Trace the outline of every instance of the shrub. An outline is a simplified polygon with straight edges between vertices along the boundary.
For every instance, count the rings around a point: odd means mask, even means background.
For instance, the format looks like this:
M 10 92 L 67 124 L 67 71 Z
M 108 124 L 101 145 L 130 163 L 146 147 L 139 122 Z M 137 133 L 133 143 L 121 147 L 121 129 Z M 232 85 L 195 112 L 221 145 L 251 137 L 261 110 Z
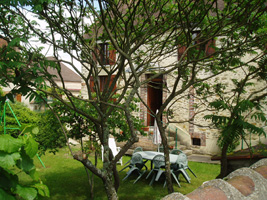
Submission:
M 5 106 L 6 107 L 5 112 L 6 128 L 18 128 L 21 126 L 19 125 L 25 126 L 34 126 L 39 121 L 39 117 L 38 113 L 35 112 L 30 110 L 27 106 L 22 103 L 18 102 L 13 103 L 9 102 L 7 102 Z M 14 137 L 18 137 L 18 136 L 20 133 L 21 132 L 17 129 L 7 129 L 7 133 L 13 136 Z M 4 106 L 2 106 L 1 111 L 2 114 L 1 117 L 5 114 L 3 114 L 4 110 Z M 3 132 L 3 127 L 4 125 L 2 121 L 2 125 L 1 128 Z M 12 112 L 13 110 L 13 114 Z
M 40 116 L 38 124 L 39 129 L 39 133 L 35 136 L 36 141 L 38 142 L 40 146 L 39 150 L 40 154 L 44 154 L 48 149 L 49 151 L 50 152 L 55 153 L 59 150 L 57 149 L 60 148 L 66 145 L 66 140 L 63 133 L 60 125 L 58 121 L 50 110 L 48 110 L 44 112 L 39 114 Z
M 16 128 L 25 127 L 31 127 L 33 126 L 38 127 L 39 130 L 33 135 L 34 139 L 39 143 L 39 154 L 44 154 L 47 150 L 54 153 L 58 150 L 56 149 L 64 146 L 66 142 L 59 123 L 51 111 L 48 110 L 44 112 L 37 112 L 30 110 L 25 104 L 18 102 L 13 103 L 9 102 L 6 104 L 5 119 L 6 117 L 6 128 Z M 20 129 L 7 129 L 7 133 L 16 138 L 20 135 Z M 3 132 L 3 122 L 0 131 Z M 1 110 L 3 111 L 3 105 Z M 11 106 L 9 108 L 8 104 Z M 17 117 L 18 123 L 16 120 Z M 13 112 L 15 115 L 14 117 Z M 20 124 L 19 126 L 18 121 Z

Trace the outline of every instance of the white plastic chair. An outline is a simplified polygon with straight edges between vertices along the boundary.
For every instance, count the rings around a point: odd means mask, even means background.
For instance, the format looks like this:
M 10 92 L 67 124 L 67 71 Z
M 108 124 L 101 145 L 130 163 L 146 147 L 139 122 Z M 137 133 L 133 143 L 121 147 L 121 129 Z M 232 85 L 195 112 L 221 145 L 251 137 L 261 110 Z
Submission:
M 112 151 L 114 157 L 117 155 L 120 150 L 120 147 L 118 147 L 117 148 L 116 143 L 114 138 L 109 138 L 108 142 L 109 146 L 109 147 Z M 102 145 L 102 162 L 104 159 L 104 149 Z M 122 156 L 118 162 L 119 163 L 122 165 L 123 165 L 122 158 Z

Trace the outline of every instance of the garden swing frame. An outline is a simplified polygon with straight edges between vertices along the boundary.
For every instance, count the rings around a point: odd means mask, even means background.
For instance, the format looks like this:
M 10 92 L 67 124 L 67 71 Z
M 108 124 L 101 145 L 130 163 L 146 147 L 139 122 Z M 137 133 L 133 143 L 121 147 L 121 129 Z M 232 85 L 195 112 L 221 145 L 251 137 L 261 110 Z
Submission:
M 9 100 L 7 99 L 4 104 L 3 109 L 3 114 L 1 115 L 1 119 L 0 123 L 1 127 L 3 122 L 4 123 L 3 126 L 4 131 L 4 135 L 7 134 L 7 130 L 20 130 L 21 126 L 21 125 L 12 108 L 10 104 L 9 105 Z M 18 127 L 7 127 L 6 120 L 6 111 L 7 105 L 10 110 L 18 125 Z M 43 167 L 46 168 L 43 162 L 38 154 L 38 152 L 36 155 Z

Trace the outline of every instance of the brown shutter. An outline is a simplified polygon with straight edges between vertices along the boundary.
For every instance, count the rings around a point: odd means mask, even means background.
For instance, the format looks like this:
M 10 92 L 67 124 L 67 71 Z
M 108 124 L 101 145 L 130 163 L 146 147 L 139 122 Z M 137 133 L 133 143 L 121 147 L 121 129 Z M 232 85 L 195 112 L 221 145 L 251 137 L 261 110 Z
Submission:
M 112 75 L 111 77 L 109 86 L 111 86 L 112 83 L 115 77 L 115 75 Z M 116 102 L 116 98 L 112 98 L 111 101 Z M 116 83 L 115 85 L 112 91 L 115 91 L 116 88 Z M 115 93 L 116 93 L 117 92 L 115 92 Z
M 90 88 L 91 92 L 95 92 L 94 87 L 94 81 L 93 76 L 92 78 L 91 76 L 89 81 L 90 81 L 89 85 L 90 83 Z
M 99 78 L 100 88 L 100 92 L 103 92 L 104 90 L 105 85 L 107 81 L 107 76 L 100 76 Z
M 109 63 L 110 65 L 114 65 L 116 61 L 116 50 L 114 49 L 110 50 L 109 51 Z
M 180 60 L 186 49 L 186 46 L 179 46 L 178 44 L 178 60 Z
M 19 102 L 21 102 L 21 94 L 17 94 L 16 96 L 16 100 Z
M 99 77 L 100 81 L 100 91 L 103 92 L 104 88 L 107 83 L 108 79 L 108 76 L 101 76 Z M 115 75 L 111 75 L 109 85 L 108 85 L 110 88 L 115 77 Z M 114 89 L 113 87 L 112 91 L 115 91 L 116 87 L 116 83 L 115 82 Z
M 215 53 L 215 39 L 213 39 L 209 41 L 206 45 L 206 50 L 205 48 L 206 56 L 209 56 Z
M 112 75 L 110 81 L 109 85 L 110 87 L 115 77 L 115 75 Z M 115 91 L 116 87 L 116 83 L 114 87 L 112 90 L 113 91 Z

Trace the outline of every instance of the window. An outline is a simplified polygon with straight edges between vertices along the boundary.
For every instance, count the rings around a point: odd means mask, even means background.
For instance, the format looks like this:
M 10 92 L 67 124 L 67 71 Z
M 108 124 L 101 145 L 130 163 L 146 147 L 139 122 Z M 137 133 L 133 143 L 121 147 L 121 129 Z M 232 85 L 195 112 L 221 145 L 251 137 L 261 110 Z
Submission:
M 200 31 L 196 31 L 192 33 L 193 45 L 201 44 L 197 46 L 197 51 L 200 52 L 198 51 L 204 52 L 203 56 L 212 56 L 212 55 L 215 51 L 215 39 L 212 39 L 205 43 L 203 43 L 204 39 L 199 39 L 195 40 L 195 38 L 197 38 L 200 33 Z M 178 59 L 179 61 L 187 48 L 186 46 L 178 45 Z M 188 56 L 186 55 L 184 58 L 185 58 Z M 193 54 L 192 56 L 194 56 Z
M 201 146 L 201 142 L 200 138 L 192 138 L 192 144 L 197 146 Z
M 112 49 L 111 45 L 108 43 L 99 43 L 96 48 L 95 51 L 98 57 L 97 59 L 94 53 L 93 56 L 94 59 L 99 61 L 99 64 L 104 65 L 114 65 L 116 61 L 116 53 L 115 49 Z
M 101 64 L 106 65 L 110 64 L 109 63 L 109 45 L 106 43 L 101 43 L 103 44 L 99 44 L 100 50 L 100 55 L 99 53 L 100 57 L 100 60 Z

